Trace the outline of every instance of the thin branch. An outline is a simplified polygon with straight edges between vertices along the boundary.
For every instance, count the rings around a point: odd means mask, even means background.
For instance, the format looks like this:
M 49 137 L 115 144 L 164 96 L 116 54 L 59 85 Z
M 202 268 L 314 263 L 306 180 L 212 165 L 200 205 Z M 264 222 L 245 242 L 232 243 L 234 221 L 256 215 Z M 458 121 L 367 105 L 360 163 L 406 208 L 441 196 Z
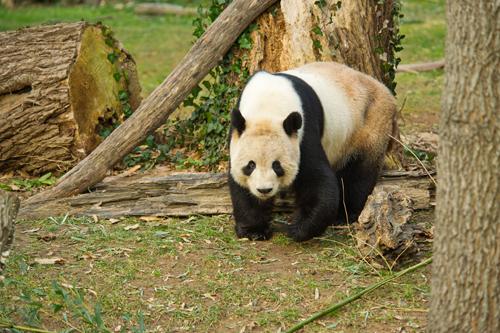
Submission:
M 44 333 L 57 333 L 55 332 L 37 328 L 35 327 L 24 326 L 12 324 L 2 320 L 0 320 L 0 328 L 13 329 L 19 330 L 27 332 Z
M 317 313 L 305 320 L 299 323 L 288 330 L 284 333 L 292 333 L 298 331 L 306 325 L 322 317 L 331 313 L 356 300 L 366 294 L 404 275 L 414 271 L 427 265 L 432 262 L 432 257 L 425 260 L 402 271 L 395 274 L 380 281 L 345 299 L 322 311 Z

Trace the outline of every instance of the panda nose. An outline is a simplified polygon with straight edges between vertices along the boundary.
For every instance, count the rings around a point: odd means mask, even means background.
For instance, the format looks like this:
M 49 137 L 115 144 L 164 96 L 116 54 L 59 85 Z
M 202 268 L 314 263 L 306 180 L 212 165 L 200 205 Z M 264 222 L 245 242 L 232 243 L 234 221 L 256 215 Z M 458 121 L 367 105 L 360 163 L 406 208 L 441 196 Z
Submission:
M 256 189 L 259 190 L 257 191 L 263 194 L 267 194 L 271 192 L 272 190 L 272 188 L 260 188 Z

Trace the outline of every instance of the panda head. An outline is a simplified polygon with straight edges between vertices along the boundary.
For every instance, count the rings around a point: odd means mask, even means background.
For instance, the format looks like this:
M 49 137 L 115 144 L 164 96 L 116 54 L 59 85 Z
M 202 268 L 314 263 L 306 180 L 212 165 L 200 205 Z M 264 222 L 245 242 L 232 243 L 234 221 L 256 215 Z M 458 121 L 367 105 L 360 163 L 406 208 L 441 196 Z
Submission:
M 235 109 L 231 114 L 232 131 L 230 149 L 230 172 L 234 180 L 241 186 L 248 189 L 254 196 L 261 200 L 266 200 L 272 198 L 281 190 L 291 185 L 296 177 L 299 169 L 300 155 L 300 140 L 298 132 L 302 125 L 302 115 L 298 112 L 291 112 L 281 120 L 280 117 L 266 118 L 253 117 L 247 121 L 242 115 L 239 109 Z

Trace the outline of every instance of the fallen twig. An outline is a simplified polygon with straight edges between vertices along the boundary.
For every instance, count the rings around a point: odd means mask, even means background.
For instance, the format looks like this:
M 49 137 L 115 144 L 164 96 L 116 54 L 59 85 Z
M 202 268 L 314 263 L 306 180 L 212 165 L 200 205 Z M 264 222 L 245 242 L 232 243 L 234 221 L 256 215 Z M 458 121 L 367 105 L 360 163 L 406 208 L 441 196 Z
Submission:
M 37 328 L 33 327 L 17 325 L 1 320 L 0 321 L 0 328 L 13 329 L 19 330 L 27 332 L 44 333 L 57 333 L 55 332 Z
M 345 299 L 340 302 L 335 304 L 324 310 L 315 314 L 307 319 L 299 323 L 288 330 L 284 333 L 292 333 L 297 331 L 302 328 L 306 325 L 322 317 L 331 313 L 356 300 L 366 294 L 386 284 L 391 281 L 396 279 L 408 273 L 412 272 L 429 264 L 432 262 L 432 257 L 425 260 L 402 271 L 395 274 L 380 281 Z

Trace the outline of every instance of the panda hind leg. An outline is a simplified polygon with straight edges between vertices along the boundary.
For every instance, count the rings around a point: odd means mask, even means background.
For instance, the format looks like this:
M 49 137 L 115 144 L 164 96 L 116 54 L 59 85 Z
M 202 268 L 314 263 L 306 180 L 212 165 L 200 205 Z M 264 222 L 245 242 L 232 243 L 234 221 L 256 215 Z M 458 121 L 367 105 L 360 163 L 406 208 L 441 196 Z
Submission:
M 340 189 L 340 203 L 337 224 L 343 224 L 356 222 L 365 205 L 367 198 L 372 192 L 378 179 L 381 167 L 381 159 L 371 161 L 361 156 L 357 156 L 349 161 L 346 166 L 337 172 L 337 177 Z
M 247 238 L 251 240 L 267 240 L 271 238 L 272 232 L 270 225 L 272 218 L 272 213 L 273 201 L 261 201 L 254 197 L 248 190 L 241 187 L 230 176 L 228 181 L 233 207 L 233 213 L 235 221 L 235 231 L 239 239 L 240 238 Z

